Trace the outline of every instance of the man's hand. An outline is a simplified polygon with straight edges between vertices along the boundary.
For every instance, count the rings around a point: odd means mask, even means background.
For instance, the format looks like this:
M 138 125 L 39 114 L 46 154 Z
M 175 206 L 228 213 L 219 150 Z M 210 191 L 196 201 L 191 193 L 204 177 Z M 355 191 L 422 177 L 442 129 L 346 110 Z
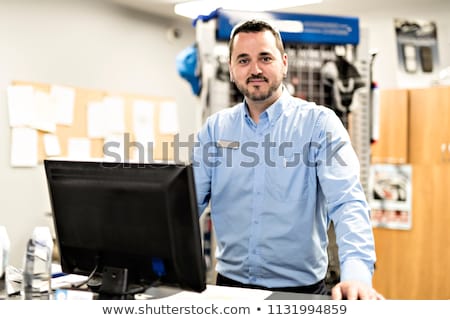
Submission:
M 348 300 L 384 300 L 385 298 L 373 288 L 361 282 L 355 281 L 345 281 L 339 283 L 333 287 L 331 293 L 332 299 L 337 300 L 347 299 Z

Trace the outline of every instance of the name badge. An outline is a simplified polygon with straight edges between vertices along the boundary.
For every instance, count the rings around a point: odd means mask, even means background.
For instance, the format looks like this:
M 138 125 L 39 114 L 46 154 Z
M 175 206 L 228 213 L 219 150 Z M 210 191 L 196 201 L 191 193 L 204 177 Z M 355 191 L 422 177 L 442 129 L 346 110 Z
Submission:
M 239 141 L 234 141 L 222 140 L 218 140 L 217 143 L 218 146 L 224 148 L 234 149 L 238 149 L 240 144 L 239 145 Z

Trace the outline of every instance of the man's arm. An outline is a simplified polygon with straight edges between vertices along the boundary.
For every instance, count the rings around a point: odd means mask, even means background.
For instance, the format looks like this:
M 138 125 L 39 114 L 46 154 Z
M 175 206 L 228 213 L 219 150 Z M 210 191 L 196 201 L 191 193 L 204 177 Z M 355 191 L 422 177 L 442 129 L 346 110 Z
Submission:
M 337 243 L 339 250 L 339 257 L 341 268 L 341 281 L 333 290 L 333 298 L 372 298 L 376 296 L 372 287 L 372 275 L 374 270 L 375 254 L 373 234 L 369 214 L 369 209 L 364 192 L 361 185 L 359 175 L 359 162 L 352 146 L 347 132 L 337 116 L 331 112 L 324 112 L 318 120 L 315 141 L 319 147 L 314 157 L 317 164 L 317 173 L 321 188 L 326 198 L 329 216 L 334 222 Z
M 194 171 L 194 176 L 196 188 L 197 201 L 199 209 L 199 214 L 202 214 L 204 210 L 207 206 L 209 202 L 210 198 L 211 184 L 211 168 L 207 164 L 204 157 L 207 157 L 206 151 L 207 152 L 208 145 L 211 145 L 212 141 L 209 129 L 209 121 L 207 121 L 200 131 L 197 136 L 197 140 L 195 143 L 192 162 Z

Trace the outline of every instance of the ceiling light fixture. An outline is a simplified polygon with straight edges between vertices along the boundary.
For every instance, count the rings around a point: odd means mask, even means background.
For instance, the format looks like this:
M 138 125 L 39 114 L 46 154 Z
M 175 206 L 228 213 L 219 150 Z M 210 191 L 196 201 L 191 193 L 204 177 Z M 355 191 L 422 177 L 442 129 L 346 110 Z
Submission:
M 240 0 L 197 0 L 193 1 L 190 1 L 179 3 L 174 6 L 174 12 L 179 15 L 194 19 L 201 15 L 208 15 L 217 8 L 221 8 L 230 10 L 251 11 L 257 11 L 257 12 L 274 10 L 292 7 L 302 6 L 310 4 L 320 3 L 323 0 L 248 0 L 244 1 Z

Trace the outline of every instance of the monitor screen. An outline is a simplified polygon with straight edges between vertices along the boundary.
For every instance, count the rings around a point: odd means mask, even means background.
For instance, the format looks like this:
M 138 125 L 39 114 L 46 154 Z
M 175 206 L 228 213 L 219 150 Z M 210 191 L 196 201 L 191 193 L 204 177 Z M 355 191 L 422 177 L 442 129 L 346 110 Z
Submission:
M 95 270 L 103 278 L 99 291 L 105 294 L 127 294 L 142 291 L 156 283 L 193 291 L 201 292 L 206 288 L 205 263 L 203 256 L 192 165 L 94 162 L 55 160 L 44 161 L 62 269 L 66 273 L 89 275 Z

